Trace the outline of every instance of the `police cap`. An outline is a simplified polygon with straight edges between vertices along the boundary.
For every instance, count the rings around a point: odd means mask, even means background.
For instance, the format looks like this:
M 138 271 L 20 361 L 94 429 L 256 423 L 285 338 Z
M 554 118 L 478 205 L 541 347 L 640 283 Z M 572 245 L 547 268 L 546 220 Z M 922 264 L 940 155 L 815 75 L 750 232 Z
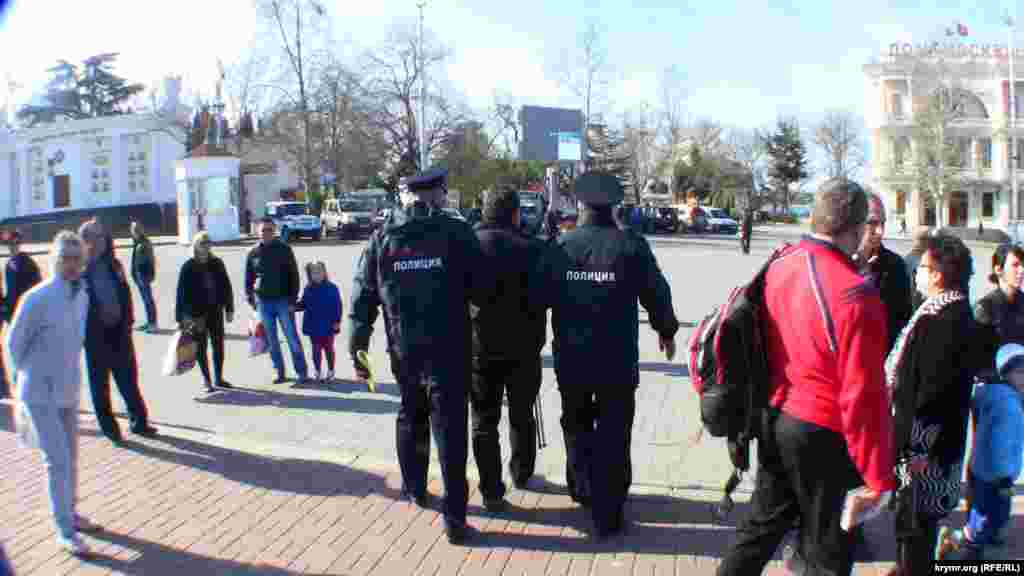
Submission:
M 410 192 L 426 192 L 438 187 L 445 187 L 448 170 L 445 168 L 434 168 L 420 173 L 408 179 L 406 185 Z
M 592 171 L 584 174 L 576 180 L 574 188 L 575 197 L 586 205 L 597 206 L 613 205 L 621 202 L 624 197 L 624 190 L 618 178 L 611 173 L 600 171 Z

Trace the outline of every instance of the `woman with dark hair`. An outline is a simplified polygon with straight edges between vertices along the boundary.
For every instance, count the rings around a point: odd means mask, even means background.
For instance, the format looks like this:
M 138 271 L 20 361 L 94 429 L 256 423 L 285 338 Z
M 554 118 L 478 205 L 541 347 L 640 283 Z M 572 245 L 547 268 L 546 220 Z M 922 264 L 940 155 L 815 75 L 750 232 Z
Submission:
M 992 291 L 976 302 L 974 310 L 975 318 L 980 327 L 982 347 L 980 351 L 982 366 L 986 374 L 994 373 L 994 360 L 996 351 L 1000 346 L 1010 343 L 1024 344 L 1024 301 L 1021 290 L 1024 279 L 1024 248 L 1018 245 L 1004 244 L 997 248 L 992 257 L 992 271 L 988 278 L 995 287 Z
M 225 326 L 225 315 L 228 323 L 233 322 L 234 308 L 233 289 L 222 260 L 212 254 L 208 232 L 197 233 L 193 243 L 193 257 L 184 263 L 179 274 L 175 316 L 182 329 L 195 335 L 198 343 L 197 362 L 203 375 L 205 390 L 212 393 L 217 388 L 233 388 L 223 377 Z M 208 341 L 213 343 L 213 374 L 211 379 L 207 357 Z
M 898 544 L 898 567 L 892 574 L 913 575 L 927 573 L 936 543 L 939 520 L 949 514 L 959 503 L 961 470 L 966 438 L 969 402 L 974 374 L 972 341 L 975 328 L 965 288 L 973 271 L 971 252 L 959 238 L 941 233 L 928 238 L 915 273 L 916 287 L 926 298 L 900 334 L 886 362 L 886 375 L 894 410 L 894 435 L 900 481 L 896 502 L 896 533 Z

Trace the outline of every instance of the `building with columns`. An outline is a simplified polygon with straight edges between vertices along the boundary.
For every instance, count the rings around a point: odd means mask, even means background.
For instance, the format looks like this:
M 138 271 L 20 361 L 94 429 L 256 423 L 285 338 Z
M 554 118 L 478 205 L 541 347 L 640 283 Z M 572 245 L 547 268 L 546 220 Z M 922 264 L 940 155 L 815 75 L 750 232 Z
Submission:
M 870 184 L 880 193 L 887 208 L 889 229 L 897 231 L 904 220 L 909 230 L 919 225 L 1006 229 L 1011 221 L 1021 218 L 1021 202 L 1011 203 L 1011 177 L 1017 177 L 1019 188 L 1024 188 L 1021 178 L 1024 174 L 1024 128 L 1020 125 L 1024 115 L 1024 57 L 1024 51 L 1017 49 L 1016 62 L 1015 105 L 1010 105 L 1008 50 L 1001 46 L 985 45 L 933 45 L 893 44 L 885 56 L 863 67 L 865 78 L 865 120 L 872 144 Z M 955 186 L 938 199 L 928 190 L 923 190 L 915 163 L 915 119 L 927 109 L 929 98 L 941 83 L 949 88 L 960 108 L 958 115 L 950 124 L 946 136 L 956 150 Z M 1015 111 L 1016 155 L 1010 155 L 1010 110 Z M 1016 166 L 1011 169 L 1011 156 L 1016 156 Z

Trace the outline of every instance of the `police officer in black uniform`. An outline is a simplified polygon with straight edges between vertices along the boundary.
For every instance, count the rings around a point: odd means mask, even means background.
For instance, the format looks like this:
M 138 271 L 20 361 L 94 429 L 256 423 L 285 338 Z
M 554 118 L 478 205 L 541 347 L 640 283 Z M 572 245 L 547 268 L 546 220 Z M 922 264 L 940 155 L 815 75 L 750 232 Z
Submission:
M 443 512 L 448 540 L 455 545 L 464 542 L 471 533 L 465 519 L 468 499 L 467 466 L 468 392 L 470 379 L 471 335 L 468 303 L 478 300 L 489 275 L 476 236 L 468 225 L 443 213 L 447 171 L 441 169 L 425 172 L 408 181 L 408 191 L 402 194 L 402 209 L 396 209 L 384 226 L 372 235 L 357 264 L 350 315 L 350 350 L 358 377 L 367 378 L 369 374 L 356 359 L 358 351 L 367 349 L 379 308 L 383 308 L 391 367 L 400 388 L 401 404 L 397 419 L 397 448 L 403 483 L 403 496 L 421 507 L 426 507 L 431 427 L 438 450 L 445 489 Z
M 474 343 L 473 374 L 471 393 L 473 451 L 480 478 L 480 489 L 485 507 L 494 513 L 506 508 L 504 497 L 506 488 L 502 480 L 499 432 L 503 397 L 507 392 L 511 453 L 509 467 L 514 485 L 522 490 L 534 473 L 537 451 L 537 425 L 534 408 L 542 381 L 541 351 L 544 345 L 547 320 L 545 311 L 531 309 L 529 296 L 530 274 L 535 272 L 546 247 L 544 242 L 522 232 L 519 193 L 513 186 L 486 192 L 482 221 L 475 230 L 484 254 L 491 262 L 495 281 L 487 292 L 484 305 L 471 307 Z
M 649 325 L 659 333 L 660 347 L 671 361 L 675 352 L 674 336 L 679 326 L 672 307 L 670 289 L 645 238 L 617 228 L 611 208 L 623 199 L 623 189 L 616 176 L 603 172 L 588 172 L 577 180 L 574 193 L 583 206 L 579 227 L 556 240 L 547 253 L 530 295 L 552 310 L 554 364 L 562 401 L 562 425 L 567 451 L 567 477 L 571 498 L 591 508 L 595 538 L 606 538 L 624 530 L 624 505 L 628 490 L 629 439 L 635 411 L 635 390 L 639 383 L 638 300 L 649 313 Z

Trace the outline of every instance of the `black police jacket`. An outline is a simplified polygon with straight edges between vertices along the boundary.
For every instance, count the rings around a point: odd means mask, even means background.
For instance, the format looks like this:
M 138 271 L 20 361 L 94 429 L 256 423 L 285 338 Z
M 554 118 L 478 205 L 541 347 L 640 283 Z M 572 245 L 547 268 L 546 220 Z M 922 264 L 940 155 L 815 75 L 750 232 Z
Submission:
M 349 350 L 354 362 L 357 350 L 367 350 L 379 309 L 383 309 L 389 351 L 393 359 L 403 363 L 402 371 L 427 372 L 458 378 L 468 378 L 471 354 L 471 335 L 468 306 L 471 300 L 480 303 L 489 275 L 479 242 L 468 224 L 418 203 L 402 211 L 395 211 L 391 219 L 371 236 L 357 264 L 349 313 Z
M 496 224 L 483 223 L 474 228 L 484 255 L 489 261 L 493 274 L 493 282 L 485 288 L 481 306 L 471 305 L 474 356 L 483 359 L 510 359 L 538 357 L 544 345 L 547 319 L 545 310 L 532 308 L 528 294 L 531 274 L 536 271 L 545 248 L 544 243 L 511 227 L 502 227 Z
M 550 245 L 536 283 L 531 283 L 531 297 L 539 300 L 540 306 L 552 308 L 554 366 L 560 386 L 639 385 L 638 300 L 648 312 L 650 326 L 663 338 L 673 338 L 679 327 L 672 305 L 670 287 L 658 266 L 648 242 L 641 235 L 618 229 L 608 213 L 588 218 L 577 228 Z

